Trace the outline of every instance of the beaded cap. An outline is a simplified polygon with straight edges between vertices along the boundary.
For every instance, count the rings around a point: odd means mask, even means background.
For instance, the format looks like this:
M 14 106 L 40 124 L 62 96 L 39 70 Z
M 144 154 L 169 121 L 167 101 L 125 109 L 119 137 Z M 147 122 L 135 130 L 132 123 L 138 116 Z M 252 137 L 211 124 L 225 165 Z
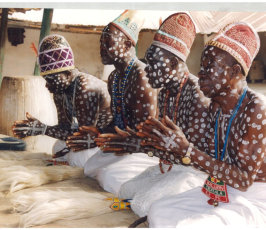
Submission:
M 171 15 L 166 19 L 164 21 L 161 25 L 159 29 L 156 33 L 152 44 L 158 46 L 167 50 L 174 54 L 180 58 L 184 61 L 186 61 L 188 55 L 196 35 L 196 31 L 195 26 L 192 20 L 188 14 L 184 13 L 176 13 Z
M 125 10 L 122 14 L 113 21 L 111 23 L 124 33 L 133 41 L 134 45 L 136 45 L 138 38 L 139 33 L 142 27 L 144 22 L 144 18 L 142 14 L 138 11 L 134 10 Z
M 260 46 L 260 40 L 258 35 L 254 28 L 250 25 L 246 23 L 242 22 L 233 23 L 226 26 L 212 39 L 206 43 L 206 46 L 214 46 L 219 48 L 227 52 L 236 59 L 243 68 L 245 75 L 247 75 L 253 61 L 259 50 Z
M 63 36 L 55 34 L 51 35 L 49 35 L 43 38 L 41 42 L 40 43 L 38 53 L 38 61 L 40 69 L 40 74 L 41 76 L 60 72 L 73 69 L 75 68 L 74 63 L 74 56 L 71 48 L 69 44 Z

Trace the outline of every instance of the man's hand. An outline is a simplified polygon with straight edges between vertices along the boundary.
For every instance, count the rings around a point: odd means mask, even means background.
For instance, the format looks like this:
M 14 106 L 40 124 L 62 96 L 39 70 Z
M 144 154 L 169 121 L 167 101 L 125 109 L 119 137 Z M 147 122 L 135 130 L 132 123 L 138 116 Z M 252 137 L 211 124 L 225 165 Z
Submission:
M 73 133 L 73 135 L 68 137 L 66 142 L 67 146 L 73 150 L 74 151 L 79 151 L 95 147 L 96 145 L 94 141 L 95 137 L 97 137 L 100 133 L 96 127 L 92 126 L 83 126 L 79 128 L 79 132 L 77 132 Z
M 187 149 L 189 145 L 188 141 L 180 128 L 177 126 L 166 116 L 166 117 L 162 119 L 162 122 L 154 118 L 150 117 L 143 123 L 136 127 L 138 130 L 137 135 L 145 139 L 141 143 L 142 146 L 153 146 L 156 148 L 165 152 L 173 152 L 181 156 L 185 154 L 181 150 Z
M 23 138 L 29 136 L 34 136 L 42 134 L 45 134 L 46 128 L 47 126 L 32 116 L 27 112 L 26 111 L 26 116 L 27 120 L 15 121 L 12 127 L 12 130 L 14 135 L 20 138 Z
M 68 147 L 66 147 L 61 150 L 56 152 L 52 157 L 54 158 L 58 158 L 66 155 L 70 150 Z
M 117 133 L 115 134 L 111 133 L 101 134 L 96 138 L 95 139 L 96 144 L 101 148 L 103 152 L 115 152 L 117 156 L 118 155 L 122 155 L 126 153 L 140 152 L 140 145 L 141 139 L 135 135 L 137 133 L 128 127 L 127 126 L 126 131 L 119 129 L 116 125 L 115 129 Z

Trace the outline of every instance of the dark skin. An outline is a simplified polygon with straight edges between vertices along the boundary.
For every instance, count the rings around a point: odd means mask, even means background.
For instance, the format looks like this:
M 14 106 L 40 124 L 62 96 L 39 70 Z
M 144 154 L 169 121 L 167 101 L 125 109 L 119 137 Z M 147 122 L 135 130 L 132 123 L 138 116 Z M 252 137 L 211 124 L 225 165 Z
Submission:
M 47 88 L 53 95 L 58 114 L 58 125 L 52 126 L 47 126 L 45 133 L 47 135 L 61 140 L 65 140 L 75 132 L 77 128 L 71 128 L 73 111 L 73 96 L 75 90 L 74 103 L 75 114 L 79 126 L 89 125 L 91 126 L 102 127 L 109 123 L 112 118 L 110 112 L 109 104 L 110 102 L 110 98 L 108 93 L 106 84 L 97 78 L 87 74 L 79 72 L 77 71 L 66 71 L 51 75 L 44 76 Z M 12 128 L 15 135 L 21 138 L 32 135 L 31 131 L 26 129 L 31 127 L 33 122 L 36 121 L 37 123 L 36 127 L 45 125 L 40 122 L 40 121 L 33 117 L 28 113 L 26 113 L 27 119 L 28 120 L 16 121 Z M 55 157 L 61 156 L 68 152 L 67 150 L 63 150 L 56 153 Z M 85 140 L 85 144 L 94 146 L 96 145 Z M 33 134 L 36 135 L 42 134 L 42 131 L 38 131 Z
M 147 65 L 145 69 L 149 82 L 153 88 L 161 88 L 158 98 L 159 102 L 159 118 L 161 119 L 167 115 L 177 124 L 181 124 L 186 136 L 198 145 L 198 148 L 203 148 L 201 139 L 204 134 L 196 135 L 195 137 L 193 128 L 198 122 L 201 115 L 206 113 L 209 101 L 203 94 L 192 78 L 188 78 L 186 83 L 178 100 L 177 98 L 180 86 L 181 83 L 189 73 L 186 64 L 180 59 L 168 51 L 152 45 L 147 51 L 146 54 Z M 136 127 L 143 132 L 134 133 L 130 130 L 123 132 L 117 128 L 117 134 L 113 135 L 113 137 L 108 137 L 101 135 L 96 140 L 96 144 L 101 147 L 102 147 L 103 151 L 114 151 L 120 154 L 130 152 L 144 152 L 146 153 L 151 152 L 162 159 L 166 158 L 164 153 L 165 149 L 155 148 L 152 144 L 142 142 L 142 146 L 139 146 L 140 140 L 148 134 L 156 139 L 156 135 L 151 134 L 150 130 L 142 130 L 143 123 L 141 123 Z M 190 114 L 186 114 L 188 110 L 193 111 L 195 115 Z M 122 135 L 127 138 L 123 140 Z M 177 158 L 175 162 L 180 162 Z
M 136 125 L 141 122 L 147 119 L 148 116 L 155 116 L 157 104 L 157 90 L 151 88 L 146 77 L 144 69 L 145 65 L 140 61 L 137 58 L 128 76 L 125 89 L 124 96 L 125 106 L 127 114 L 127 118 L 128 122 L 124 125 L 129 127 L 133 130 L 136 130 Z M 113 94 L 114 80 L 116 73 L 120 80 L 118 88 L 121 87 L 121 81 L 125 74 L 126 69 L 133 57 L 136 58 L 135 49 L 131 40 L 116 27 L 112 24 L 109 24 L 103 31 L 100 41 L 100 52 L 103 65 L 104 64 L 112 64 L 115 66 L 115 70 L 110 75 L 108 79 L 108 90 L 112 98 L 111 104 L 113 116 L 116 112 L 114 107 Z M 112 123 L 101 130 L 105 138 L 116 138 L 115 128 L 114 120 Z M 67 142 L 69 147 L 73 148 L 75 145 L 70 137 Z M 79 133 L 76 137 L 82 138 L 87 133 Z M 89 127 L 82 127 L 83 131 Z M 125 137 L 123 135 L 120 139 Z M 99 133 L 99 130 L 95 135 Z M 106 152 L 109 149 L 105 149 Z
M 265 102 L 249 89 L 232 124 L 227 148 L 228 154 L 225 161 L 215 159 L 214 155 L 215 151 L 214 146 L 214 128 L 218 109 L 222 110 L 219 120 L 219 150 L 223 148 L 224 143 L 223 139 L 230 115 L 243 91 L 246 86 L 246 82 L 241 67 L 231 55 L 224 51 L 218 48 L 209 46 L 202 54 L 201 65 L 201 70 L 199 73 L 199 81 L 200 87 L 204 94 L 212 99 L 208 116 L 206 120 L 208 124 L 205 131 L 207 145 L 204 152 L 193 146 L 191 156 L 192 166 L 200 169 L 211 175 L 216 177 L 236 189 L 244 191 L 255 181 L 266 182 L 266 164 L 264 160 L 264 155 L 266 151 L 266 140 L 265 136 L 266 130 L 266 110 Z M 184 156 L 188 148 L 190 142 L 183 133 L 181 129 L 167 118 L 161 122 L 153 118 L 149 118 L 142 126 L 140 132 L 145 138 L 142 143 L 152 145 L 161 150 L 168 151 L 172 153 L 166 158 L 174 164 L 176 159 Z

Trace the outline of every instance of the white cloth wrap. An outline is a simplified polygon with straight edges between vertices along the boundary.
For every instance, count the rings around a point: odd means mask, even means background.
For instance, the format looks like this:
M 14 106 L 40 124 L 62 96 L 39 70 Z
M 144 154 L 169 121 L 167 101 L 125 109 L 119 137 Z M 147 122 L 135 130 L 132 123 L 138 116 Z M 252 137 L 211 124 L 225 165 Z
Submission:
M 205 173 L 195 169 L 193 167 L 189 167 L 181 165 L 173 165 L 172 169 L 168 172 L 169 165 L 162 165 L 165 173 L 163 175 L 161 172 L 158 163 L 156 165 L 149 168 L 139 175 L 131 180 L 123 184 L 120 189 L 119 194 L 119 198 L 132 198 L 131 207 L 134 212 L 141 217 L 147 215 L 150 207 L 152 203 L 164 197 L 165 197 L 181 193 L 196 187 L 203 184 L 208 175 Z
M 82 151 L 74 152 L 71 150 L 65 155 L 62 157 L 56 158 L 57 161 L 66 161 L 68 162 L 70 166 L 84 168 L 84 166 L 88 159 L 94 155 L 99 149 L 98 147 L 94 147 L 94 148 L 83 150 Z M 65 141 L 57 140 L 59 141 L 56 141 L 53 147 L 53 151 L 52 149 L 53 154 L 61 150 L 66 147 L 67 147 Z
M 90 158 L 86 163 L 84 167 L 84 174 L 91 177 L 95 178 L 99 183 L 103 189 L 116 195 L 117 196 L 120 188 L 122 184 L 138 175 L 151 166 L 157 165 L 159 161 L 157 157 L 148 157 L 147 154 L 141 153 L 137 153 L 129 154 L 121 156 L 117 156 L 113 153 L 104 153 L 100 150 Z
M 207 203 L 208 197 L 201 192 L 202 185 L 177 195 L 165 197 L 157 201 L 152 204 L 148 213 L 148 217 L 149 227 L 164 227 L 162 228 L 171 227 L 183 229 L 182 227 L 188 227 L 191 229 L 197 228 L 198 229 L 214 226 L 219 229 L 223 229 L 226 227 L 235 226 L 237 230 L 242 228 L 247 229 L 258 227 L 265 230 L 266 222 L 266 183 L 256 182 L 245 192 L 242 192 L 231 187 L 227 186 L 229 198 L 229 203 L 219 203 L 218 207 L 213 207 Z

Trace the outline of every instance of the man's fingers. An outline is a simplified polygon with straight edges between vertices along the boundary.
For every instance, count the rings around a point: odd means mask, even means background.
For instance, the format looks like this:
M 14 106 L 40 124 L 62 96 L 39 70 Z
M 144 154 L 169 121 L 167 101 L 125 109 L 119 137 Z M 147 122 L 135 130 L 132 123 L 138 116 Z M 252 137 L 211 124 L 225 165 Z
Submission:
M 100 149 L 104 152 L 117 152 L 124 151 L 124 149 L 123 148 L 115 147 L 104 147 Z
M 122 137 L 118 135 L 119 136 L 111 137 L 103 137 L 105 138 L 99 137 L 94 139 L 95 142 L 102 142 L 100 143 L 107 142 L 122 142 L 122 143 L 126 141 L 126 138 L 124 137 Z
M 132 135 L 136 135 L 136 132 L 128 126 L 127 125 L 126 129 L 128 133 Z
M 158 149 L 165 151 L 165 148 L 161 146 L 160 146 L 158 142 L 144 140 L 141 142 L 142 147 L 143 146 L 151 146 Z
M 160 131 L 161 130 L 165 133 L 169 132 L 168 131 L 168 128 L 164 125 L 158 120 L 152 117 L 149 117 L 145 122 L 145 123 L 150 124 L 152 124 L 156 130 Z
M 109 140 L 107 139 L 109 138 L 96 138 L 94 139 L 95 143 L 103 143 Z
M 154 141 L 160 141 L 161 139 L 152 133 L 150 132 L 148 132 L 144 130 L 139 130 L 139 132 L 137 132 L 137 136 L 144 137 L 150 139 Z M 138 134 L 142 133 L 141 134 L 141 135 Z
M 127 137 L 131 135 L 127 132 L 123 130 L 122 130 L 116 126 L 115 125 L 115 129 L 118 134 L 124 137 Z
M 99 131 L 96 127 L 92 126 L 81 126 L 79 129 L 80 131 L 88 133 L 93 133 L 95 135 L 101 134 L 100 133 Z
M 27 120 L 21 120 L 19 121 L 15 121 L 13 125 L 16 126 L 28 126 L 29 121 Z
M 27 136 L 26 133 L 27 135 L 27 131 L 13 131 L 13 133 L 16 137 L 23 138 Z
M 67 141 L 69 141 L 74 140 L 72 141 L 77 140 L 87 140 L 88 138 L 86 134 L 85 136 L 81 135 L 77 136 L 79 135 L 72 135 L 74 136 L 69 136 L 67 137 Z
M 77 149 L 81 150 L 88 149 L 88 144 L 77 144 L 73 145 L 69 144 L 71 145 L 66 145 L 74 151 L 74 152 L 78 150 Z
M 104 133 L 106 134 L 101 134 L 97 136 L 100 138 L 121 138 L 121 136 L 117 134 L 109 133 Z
M 26 117 L 29 121 L 33 121 L 38 120 L 32 116 L 32 115 L 27 112 L 26 113 Z
M 165 125 L 169 128 L 176 131 L 177 129 L 178 131 L 179 127 L 173 123 L 173 121 L 167 116 L 165 116 L 163 120 Z

